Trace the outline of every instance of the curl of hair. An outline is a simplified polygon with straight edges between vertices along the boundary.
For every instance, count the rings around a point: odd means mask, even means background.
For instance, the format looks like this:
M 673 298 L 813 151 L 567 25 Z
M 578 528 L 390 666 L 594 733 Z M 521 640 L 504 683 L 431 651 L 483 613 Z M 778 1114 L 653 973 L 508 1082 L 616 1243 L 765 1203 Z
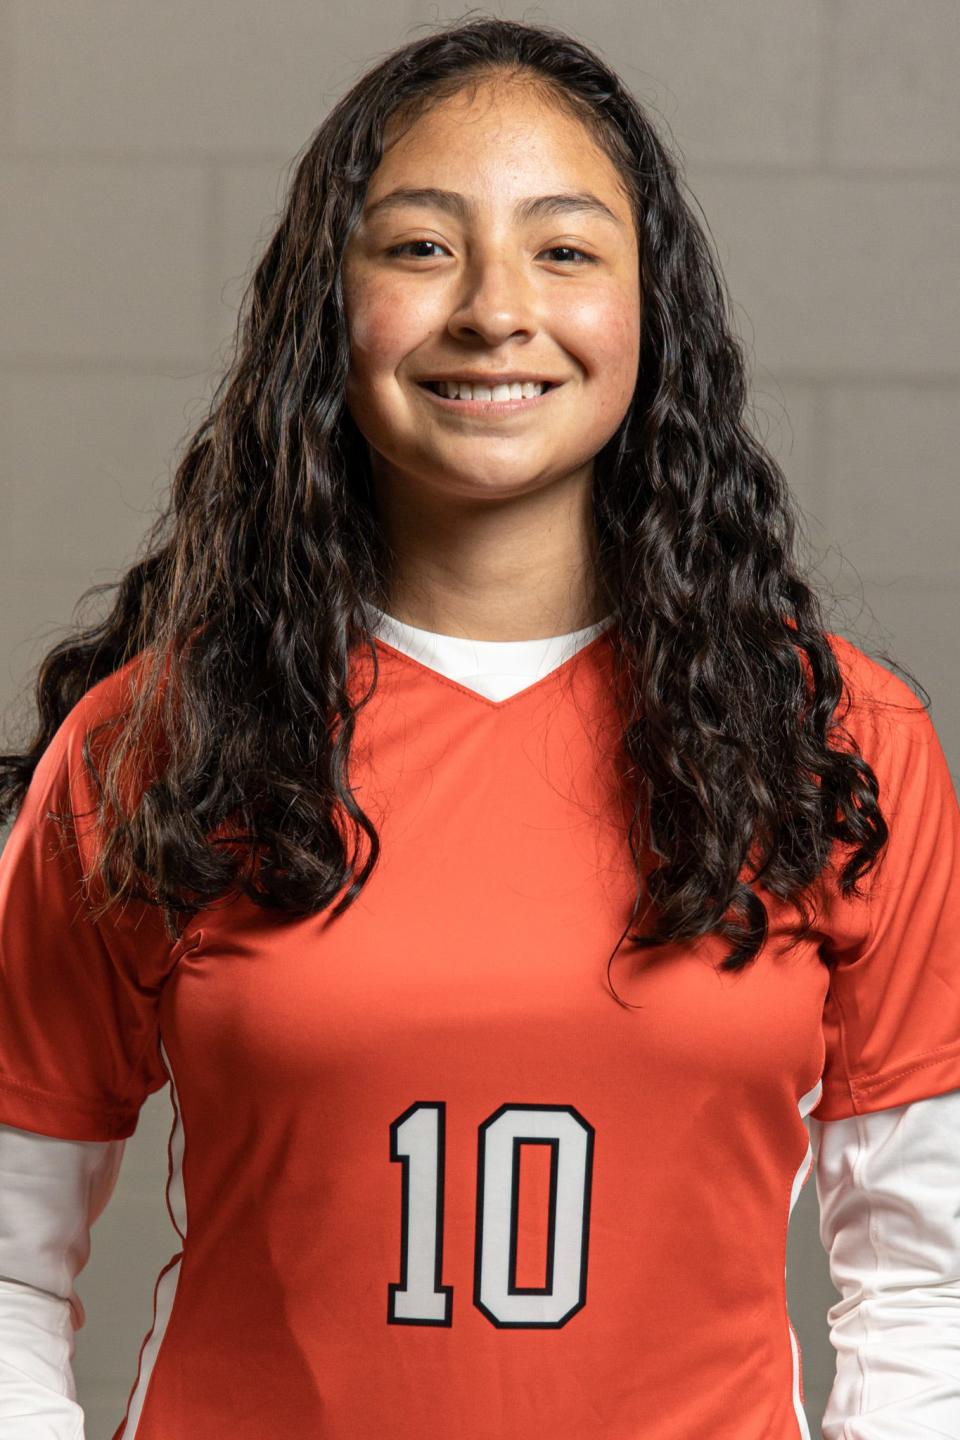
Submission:
M 724 282 L 681 186 L 676 163 L 635 98 L 592 50 L 558 30 L 485 17 L 431 30 L 375 64 L 333 107 L 296 162 L 281 216 L 242 298 L 230 363 L 176 468 L 169 496 L 101 624 L 77 630 L 49 651 L 35 678 L 38 730 L 25 751 L 0 756 L 0 820 L 21 803 L 38 760 L 69 710 L 91 686 L 137 657 L 136 679 L 100 773 L 85 747 L 101 798 L 98 914 L 127 894 L 161 908 L 172 939 L 186 918 L 238 890 L 260 906 L 302 915 L 351 905 L 378 860 L 380 837 L 350 789 L 347 766 L 357 714 L 376 688 L 377 655 L 363 600 L 384 597 L 391 556 L 376 522 L 367 449 L 344 403 L 349 347 L 339 266 L 390 127 L 409 125 L 441 99 L 491 78 L 533 85 L 581 120 L 620 174 L 636 220 L 641 270 L 641 353 L 634 399 L 618 431 L 595 458 L 593 494 L 600 591 L 616 618 L 618 702 L 622 707 L 622 779 L 633 804 L 628 836 L 639 882 L 626 938 L 644 948 L 716 933 L 733 945 L 721 968 L 738 971 L 754 960 L 767 935 L 767 910 L 752 881 L 797 907 L 801 941 L 815 918 L 806 896 L 838 843 L 851 848 L 838 878 L 844 896 L 876 862 L 887 837 L 875 774 L 856 749 L 829 745 L 844 687 L 815 592 L 803 581 L 794 554 L 798 521 L 783 473 L 745 426 L 745 361 L 732 327 Z M 369 646 L 374 681 L 364 696 L 348 694 L 349 655 L 356 644 Z M 129 796 L 122 779 L 126 765 L 148 752 L 155 772 Z M 641 879 L 644 854 L 660 862 Z M 627 934 L 639 913 L 651 926 Z

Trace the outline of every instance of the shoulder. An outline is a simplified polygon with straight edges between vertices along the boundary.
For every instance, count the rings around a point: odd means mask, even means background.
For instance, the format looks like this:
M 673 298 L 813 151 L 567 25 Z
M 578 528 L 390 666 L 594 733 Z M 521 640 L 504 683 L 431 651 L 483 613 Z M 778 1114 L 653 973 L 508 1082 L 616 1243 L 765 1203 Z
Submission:
M 64 718 L 63 726 L 70 735 L 78 731 L 87 731 L 99 724 L 123 715 L 129 707 L 137 686 L 142 681 L 148 659 L 148 653 L 140 653 L 118 669 L 92 685 L 80 698 Z
M 870 656 L 852 641 L 838 634 L 828 632 L 826 637 L 840 669 L 851 708 L 869 713 L 881 709 L 901 710 L 907 717 L 928 713 L 922 701 L 906 681 L 882 663 Z
M 124 665 L 92 685 L 66 712 L 37 763 L 31 785 L 32 794 L 57 795 L 61 800 L 69 799 L 73 805 L 79 798 L 89 802 L 95 790 L 85 758 L 86 751 L 98 766 L 104 760 L 114 728 L 129 708 L 135 687 L 142 675 L 145 656 L 137 655 Z
M 856 739 L 865 753 L 869 751 L 877 758 L 889 752 L 906 751 L 933 733 L 930 712 L 920 697 L 903 678 L 846 637 L 829 632 L 826 637 L 841 673 L 843 692 L 833 723 Z
M 834 745 L 849 750 L 851 740 L 873 771 L 879 783 L 881 805 L 906 806 L 926 814 L 932 826 L 944 812 L 944 807 L 956 809 L 953 780 L 929 709 L 906 682 L 843 636 L 827 635 L 842 674 L 845 694 L 836 712 Z

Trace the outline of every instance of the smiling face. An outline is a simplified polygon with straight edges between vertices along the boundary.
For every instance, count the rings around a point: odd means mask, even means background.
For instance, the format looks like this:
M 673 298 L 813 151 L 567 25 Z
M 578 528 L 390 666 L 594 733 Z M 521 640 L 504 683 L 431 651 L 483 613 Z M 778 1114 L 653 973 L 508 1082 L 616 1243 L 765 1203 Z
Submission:
M 484 83 L 437 104 L 390 144 L 368 185 L 363 214 L 345 249 L 343 279 L 350 347 L 347 407 L 368 444 L 377 481 L 422 486 L 464 499 L 505 497 L 575 476 L 589 485 L 593 458 L 618 427 L 633 397 L 639 354 L 640 305 L 637 243 L 631 209 L 611 162 L 582 124 L 532 86 L 501 81 Z M 554 382 L 539 398 L 493 391 L 491 400 L 452 398 L 434 392 L 425 382 L 469 377 L 486 380 L 541 378 Z

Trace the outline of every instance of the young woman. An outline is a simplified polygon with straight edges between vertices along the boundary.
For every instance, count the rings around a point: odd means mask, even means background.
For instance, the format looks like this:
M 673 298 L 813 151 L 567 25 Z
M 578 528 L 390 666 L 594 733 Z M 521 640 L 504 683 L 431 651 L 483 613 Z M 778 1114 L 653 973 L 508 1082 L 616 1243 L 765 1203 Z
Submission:
M 0 863 L 4 1221 L 0 1436 L 78 1438 L 83 1425 L 69 1366 L 82 1307 L 73 1286 L 144 1098 L 168 1084 L 173 1105 L 168 1202 L 182 1245 L 161 1272 L 118 1440 L 374 1440 L 795 1440 L 806 1435 L 800 1358 L 783 1293 L 788 1219 L 818 1148 L 822 1233 L 842 1300 L 830 1313 L 839 1364 L 824 1435 L 960 1434 L 954 1277 L 960 1069 L 960 817 L 937 734 L 912 688 L 824 624 L 794 555 L 795 515 L 782 473 L 745 426 L 746 370 L 716 266 L 657 133 L 613 72 L 565 34 L 483 17 L 421 37 L 380 62 L 333 108 L 299 162 L 281 221 L 251 281 L 233 364 L 177 469 L 170 508 L 101 625 L 57 646 L 39 669 L 37 737 L 3 762 L 2 808 L 16 818 Z

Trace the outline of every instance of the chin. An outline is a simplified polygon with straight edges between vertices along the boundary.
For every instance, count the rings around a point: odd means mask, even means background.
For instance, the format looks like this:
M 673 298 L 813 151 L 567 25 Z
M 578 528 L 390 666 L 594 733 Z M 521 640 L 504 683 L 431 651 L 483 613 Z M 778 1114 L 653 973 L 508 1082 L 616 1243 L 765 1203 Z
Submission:
M 537 488 L 545 482 L 542 469 L 535 466 L 493 466 L 489 465 L 461 466 L 450 464 L 441 464 L 434 469 L 422 472 L 425 479 L 435 487 L 449 493 L 468 495 L 497 497 L 509 494 L 518 494 Z

